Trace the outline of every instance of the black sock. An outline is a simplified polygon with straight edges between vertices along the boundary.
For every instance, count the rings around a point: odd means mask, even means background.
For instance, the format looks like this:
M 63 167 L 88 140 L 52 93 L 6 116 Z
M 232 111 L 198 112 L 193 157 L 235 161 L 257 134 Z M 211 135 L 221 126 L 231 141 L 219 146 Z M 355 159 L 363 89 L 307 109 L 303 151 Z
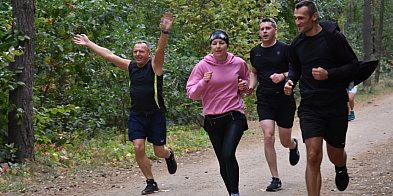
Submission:
M 335 166 L 335 168 L 336 172 L 341 171 L 347 171 L 347 168 L 345 164 L 344 166 L 340 167 Z
M 173 155 L 172 151 L 170 149 L 169 153 L 170 151 L 170 156 L 167 158 L 164 159 L 171 159 Z
M 147 184 L 151 184 L 155 183 L 154 179 L 147 179 L 146 182 Z

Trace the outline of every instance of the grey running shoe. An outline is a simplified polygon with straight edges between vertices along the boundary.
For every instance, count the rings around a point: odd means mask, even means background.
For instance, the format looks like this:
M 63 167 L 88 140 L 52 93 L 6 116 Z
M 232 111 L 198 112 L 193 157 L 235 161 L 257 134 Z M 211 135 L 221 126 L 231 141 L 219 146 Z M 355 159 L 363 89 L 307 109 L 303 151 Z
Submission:
M 177 169 L 177 162 L 176 162 L 174 153 L 172 149 L 168 149 L 170 150 L 170 157 L 165 159 L 166 161 L 167 166 L 168 170 L 169 173 L 172 174 L 176 173 Z
M 142 191 L 142 195 L 145 195 L 154 193 L 154 192 L 159 190 L 156 182 L 148 182 L 148 180 L 146 180 L 147 185 L 145 189 Z
M 295 137 L 294 139 L 295 143 L 296 143 L 296 147 L 294 149 L 290 149 L 289 160 L 290 164 L 293 166 L 294 166 L 298 163 L 300 158 L 300 154 L 298 148 L 298 141 Z
M 275 192 L 279 190 L 281 190 L 281 186 L 282 186 L 280 179 L 275 177 L 272 177 L 272 179 L 271 183 L 266 189 L 266 191 L 271 192 Z
M 336 175 L 335 180 L 336 186 L 339 191 L 344 191 L 348 187 L 349 181 L 349 175 L 348 175 L 346 167 L 345 167 L 341 169 L 336 169 Z

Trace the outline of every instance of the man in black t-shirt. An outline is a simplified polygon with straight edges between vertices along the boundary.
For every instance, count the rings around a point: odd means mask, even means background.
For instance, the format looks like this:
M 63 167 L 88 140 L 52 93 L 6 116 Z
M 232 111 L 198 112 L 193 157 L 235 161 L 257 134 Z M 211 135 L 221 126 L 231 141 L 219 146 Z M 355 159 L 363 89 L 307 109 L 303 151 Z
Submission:
M 348 78 L 357 70 L 358 61 L 356 56 L 343 35 L 339 31 L 337 24 L 333 22 L 318 23 L 318 12 L 315 4 L 311 1 L 302 1 L 295 5 L 294 17 L 297 28 L 300 33 L 291 43 L 289 55 L 291 64 L 288 76 L 288 80 L 285 85 L 284 91 L 287 95 L 291 95 L 295 84 L 300 79 L 300 86 L 301 101 L 298 109 L 298 113 L 303 140 L 306 145 L 307 158 L 306 173 L 306 183 L 308 195 L 319 195 L 321 187 L 321 174 L 320 167 L 323 155 L 323 140 L 325 140 L 328 157 L 335 166 L 336 174 L 335 182 L 338 190 L 343 191 L 347 188 L 349 182 L 349 178 L 346 167 L 347 157 L 345 149 L 346 134 L 348 125 L 347 116 L 348 111 L 347 106 L 348 97 L 346 89 L 349 84 Z
M 262 42 L 250 50 L 250 59 L 252 66 L 252 71 L 250 77 L 250 90 L 254 89 L 259 82 L 256 93 L 257 99 L 257 109 L 260 125 L 262 129 L 264 137 L 264 150 L 266 159 L 272 176 L 272 181 L 265 191 L 277 191 L 281 189 L 282 184 L 279 178 L 277 165 L 276 152 L 274 145 L 275 141 L 275 124 L 277 124 L 281 144 L 286 148 L 290 148 L 289 159 L 291 165 L 296 165 L 300 159 L 298 148 L 298 144 L 297 139 L 291 137 L 293 123 L 296 106 L 293 95 L 289 96 L 284 94 L 283 89 L 285 83 L 285 79 L 288 73 L 289 66 L 288 51 L 290 46 L 280 41 L 276 40 L 277 28 L 276 22 L 270 18 L 264 18 L 260 20 L 259 29 L 259 35 Z
M 129 135 L 129 140 L 133 142 L 135 157 L 139 167 L 146 178 L 147 187 L 142 191 L 142 195 L 150 194 L 159 190 L 153 176 L 150 162 L 145 151 L 145 146 L 146 140 L 153 144 L 155 155 L 166 160 L 168 172 L 173 175 L 177 169 L 177 163 L 176 163 L 173 150 L 165 146 L 166 142 L 166 121 L 164 100 L 162 95 L 163 79 L 164 49 L 167 45 L 169 30 L 172 24 L 174 18 L 172 14 L 167 12 L 163 15 L 160 25 L 162 29 L 160 35 L 155 55 L 150 59 L 151 53 L 151 49 L 149 45 L 146 41 L 139 41 L 134 45 L 133 52 L 134 60 L 124 59 L 114 54 L 106 48 L 100 46 L 89 40 L 87 36 L 83 34 L 74 37 L 74 42 L 79 45 L 84 45 L 100 56 L 111 62 L 124 71 L 128 71 L 130 78 L 130 85 L 131 107 L 128 123 Z

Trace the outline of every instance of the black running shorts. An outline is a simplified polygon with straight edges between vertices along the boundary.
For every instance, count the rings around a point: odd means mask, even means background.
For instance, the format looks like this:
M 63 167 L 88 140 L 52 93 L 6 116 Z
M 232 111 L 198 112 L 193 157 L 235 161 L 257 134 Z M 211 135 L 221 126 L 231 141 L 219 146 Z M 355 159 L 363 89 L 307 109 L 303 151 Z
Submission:
M 257 110 L 259 118 L 259 121 L 268 119 L 276 122 L 279 127 L 286 128 L 292 128 L 294 119 L 294 115 L 296 110 L 296 104 L 293 96 L 289 96 L 281 94 L 275 95 L 262 95 L 258 97 L 257 106 Z
M 300 121 L 300 126 L 302 133 L 303 141 L 309 138 L 316 137 L 322 137 L 326 142 L 334 147 L 339 148 L 345 148 L 346 135 L 348 126 L 347 114 L 348 115 L 347 102 L 342 102 L 330 105 L 322 106 L 309 106 L 301 103 L 298 109 L 298 114 Z

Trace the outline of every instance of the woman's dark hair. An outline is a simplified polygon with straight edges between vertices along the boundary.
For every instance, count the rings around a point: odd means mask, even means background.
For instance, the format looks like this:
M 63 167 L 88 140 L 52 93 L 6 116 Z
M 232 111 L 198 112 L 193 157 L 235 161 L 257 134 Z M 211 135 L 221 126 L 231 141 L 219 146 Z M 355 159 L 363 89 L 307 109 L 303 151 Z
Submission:
M 229 46 L 229 38 L 226 32 L 222 30 L 215 30 L 215 32 L 214 30 L 210 36 L 210 45 L 214 39 L 221 39 L 225 41 L 228 46 Z

